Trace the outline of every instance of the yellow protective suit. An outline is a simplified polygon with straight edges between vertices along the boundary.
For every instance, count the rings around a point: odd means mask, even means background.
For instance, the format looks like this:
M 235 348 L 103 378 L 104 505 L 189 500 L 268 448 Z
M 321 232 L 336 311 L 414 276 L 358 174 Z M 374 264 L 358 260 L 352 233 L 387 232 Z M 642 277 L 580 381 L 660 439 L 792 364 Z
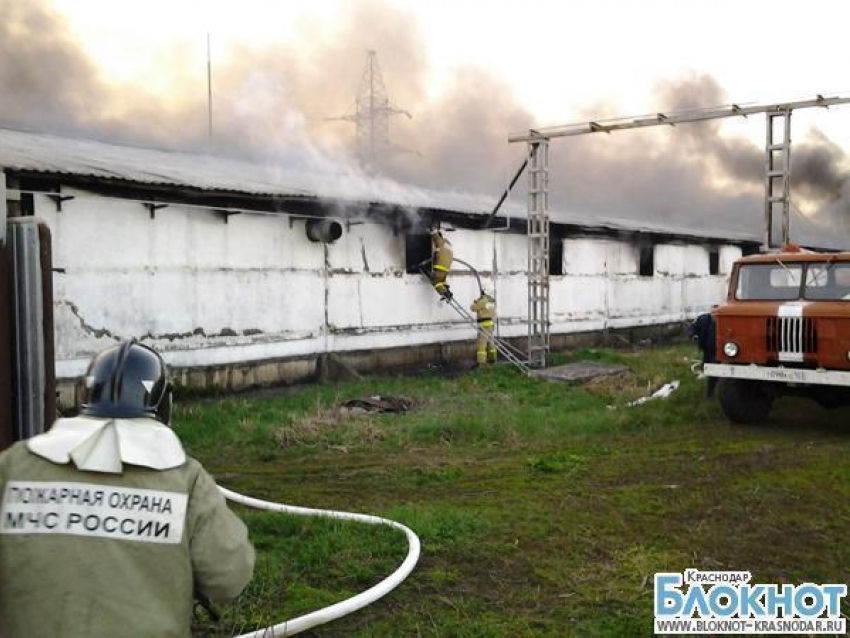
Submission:
M 453 253 L 451 244 L 442 234 L 437 231 L 433 231 L 431 235 L 432 237 L 432 273 L 431 282 L 437 292 L 443 296 L 451 296 L 450 289 L 447 281 L 447 277 L 450 271 L 453 259 Z
M 480 297 L 474 301 L 470 308 L 475 313 L 479 326 L 487 331 L 491 336 L 489 337 L 479 332 L 477 341 L 476 360 L 479 365 L 495 362 L 497 357 L 497 350 L 492 335 L 495 329 L 495 321 L 496 317 L 495 304 L 495 298 L 483 292 Z

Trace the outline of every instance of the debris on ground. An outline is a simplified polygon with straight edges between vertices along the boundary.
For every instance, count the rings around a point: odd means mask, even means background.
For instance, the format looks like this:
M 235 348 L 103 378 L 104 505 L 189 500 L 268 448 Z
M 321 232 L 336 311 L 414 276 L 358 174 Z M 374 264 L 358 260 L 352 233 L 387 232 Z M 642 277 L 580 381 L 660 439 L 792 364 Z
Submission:
M 408 411 L 414 406 L 414 401 L 408 397 L 400 396 L 389 396 L 373 395 L 375 396 L 364 397 L 353 399 L 345 402 L 340 406 L 341 411 L 351 414 L 380 413 L 403 413 Z
M 666 398 L 679 388 L 680 383 L 677 379 L 664 385 L 650 395 L 639 398 L 626 404 L 627 407 L 631 407 L 639 405 L 655 399 Z
M 683 361 L 690 364 L 690 369 L 697 379 L 702 379 L 706 377 L 703 371 L 703 367 L 704 363 L 701 359 L 695 359 L 687 357 L 683 357 Z

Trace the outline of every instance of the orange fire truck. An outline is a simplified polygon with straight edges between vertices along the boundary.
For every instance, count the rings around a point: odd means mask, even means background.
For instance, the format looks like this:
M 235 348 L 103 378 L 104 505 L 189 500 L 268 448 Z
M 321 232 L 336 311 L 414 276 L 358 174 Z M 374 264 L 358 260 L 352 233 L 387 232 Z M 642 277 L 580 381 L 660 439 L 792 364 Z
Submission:
M 850 252 L 829 254 L 809 252 L 788 245 L 780 252 L 743 257 L 733 267 L 726 304 L 711 312 L 715 321 L 716 343 L 715 363 L 705 363 L 704 370 L 707 376 L 718 378 L 718 398 L 723 411 L 730 420 L 740 423 L 753 423 L 767 420 L 774 399 L 784 395 L 799 395 L 811 398 L 828 408 L 850 405 Z

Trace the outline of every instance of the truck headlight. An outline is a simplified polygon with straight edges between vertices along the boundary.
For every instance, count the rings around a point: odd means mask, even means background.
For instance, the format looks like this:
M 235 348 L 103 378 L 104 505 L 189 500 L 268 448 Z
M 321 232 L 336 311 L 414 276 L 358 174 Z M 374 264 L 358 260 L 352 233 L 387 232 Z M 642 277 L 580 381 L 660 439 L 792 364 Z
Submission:
M 739 352 L 739 347 L 737 343 L 731 341 L 724 344 L 723 350 L 726 356 L 733 358 L 737 356 Z

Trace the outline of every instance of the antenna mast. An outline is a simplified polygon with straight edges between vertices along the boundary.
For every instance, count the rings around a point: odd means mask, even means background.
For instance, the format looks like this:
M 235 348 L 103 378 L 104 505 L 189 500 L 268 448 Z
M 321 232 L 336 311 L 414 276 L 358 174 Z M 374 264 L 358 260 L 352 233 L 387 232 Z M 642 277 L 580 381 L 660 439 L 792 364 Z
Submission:
M 208 91 L 208 138 L 212 141 L 213 133 L 212 95 L 212 79 L 211 66 L 210 43 L 210 35 L 208 31 L 207 36 L 207 69 Z

